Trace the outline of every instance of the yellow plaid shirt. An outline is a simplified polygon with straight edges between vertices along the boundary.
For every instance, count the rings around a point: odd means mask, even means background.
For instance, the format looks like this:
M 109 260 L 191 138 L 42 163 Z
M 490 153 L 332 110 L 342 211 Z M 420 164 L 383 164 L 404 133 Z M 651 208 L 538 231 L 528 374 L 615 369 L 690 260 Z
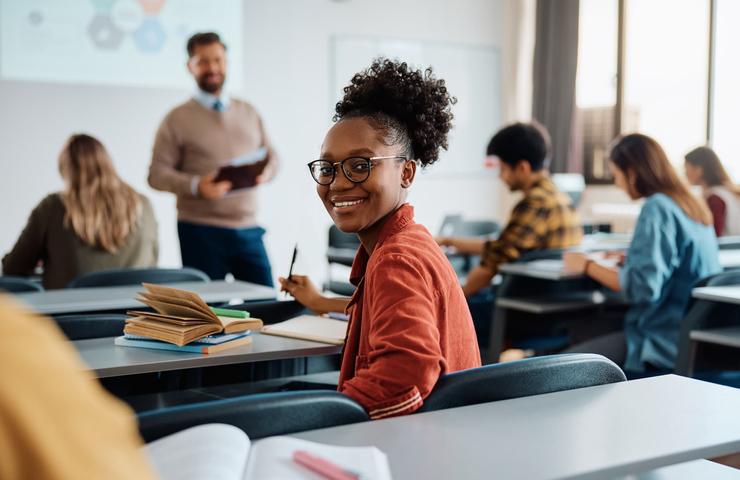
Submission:
M 579 216 L 575 211 L 568 196 L 558 191 L 550 178 L 542 178 L 534 184 L 527 194 L 513 209 L 509 222 L 497 240 L 486 241 L 480 264 L 496 272 L 500 264 L 516 260 L 524 253 L 531 250 L 572 247 L 581 244 L 583 232 Z

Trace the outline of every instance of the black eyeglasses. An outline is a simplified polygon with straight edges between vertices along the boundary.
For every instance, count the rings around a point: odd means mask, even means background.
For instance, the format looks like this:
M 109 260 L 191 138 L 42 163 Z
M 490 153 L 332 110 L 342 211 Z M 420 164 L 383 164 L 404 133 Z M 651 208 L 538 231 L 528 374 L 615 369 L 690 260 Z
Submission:
M 347 179 L 354 183 L 361 183 L 367 180 L 369 177 L 373 162 L 389 159 L 407 160 L 406 156 L 387 156 L 383 157 L 350 157 L 338 162 L 332 162 L 320 159 L 308 163 L 309 169 L 314 180 L 320 185 L 327 186 L 333 182 L 337 173 L 337 165 L 341 166 L 343 172 Z

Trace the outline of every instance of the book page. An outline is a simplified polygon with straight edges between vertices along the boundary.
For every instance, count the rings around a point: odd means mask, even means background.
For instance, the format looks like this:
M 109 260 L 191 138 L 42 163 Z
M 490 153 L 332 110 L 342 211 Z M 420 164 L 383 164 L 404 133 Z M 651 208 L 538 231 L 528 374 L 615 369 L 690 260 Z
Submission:
M 207 304 L 203 301 L 199 295 L 193 292 L 165 286 L 161 285 L 146 283 L 141 284 L 150 292 L 156 295 L 176 297 L 181 300 L 185 300 L 193 304 L 194 307 L 202 311 L 212 318 L 214 322 L 219 321 L 215 314 L 211 311 Z
M 390 480 L 391 476 L 388 461 L 386 455 L 374 446 L 354 447 L 341 447 L 288 437 L 272 437 L 256 441 L 253 447 L 243 480 L 281 479 L 287 480 L 296 479 L 323 478 L 304 467 L 297 464 L 292 460 L 295 450 L 302 450 L 323 458 L 347 470 L 355 473 L 364 480 Z
M 219 424 L 208 424 L 190 428 L 147 444 L 143 449 L 161 480 L 241 480 L 250 451 L 250 441 L 243 431 L 231 425 Z

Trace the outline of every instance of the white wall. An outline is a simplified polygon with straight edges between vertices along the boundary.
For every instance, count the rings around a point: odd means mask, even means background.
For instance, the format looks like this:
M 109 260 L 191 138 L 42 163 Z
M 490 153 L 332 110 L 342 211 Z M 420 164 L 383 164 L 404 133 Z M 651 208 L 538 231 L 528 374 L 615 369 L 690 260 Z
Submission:
M 318 200 L 305 164 L 316 156 L 331 119 L 329 52 L 329 40 L 333 34 L 356 34 L 498 46 L 502 54 L 505 121 L 523 117 L 519 101 L 511 100 L 528 90 L 520 87 L 531 79 L 517 79 L 523 69 L 516 53 L 520 41 L 519 20 L 523 12 L 517 0 L 402 0 L 349 1 L 309 0 L 246 0 L 244 24 L 246 84 L 235 92 L 257 106 L 284 162 L 275 182 L 262 188 L 259 220 L 268 232 L 266 240 L 275 275 L 286 274 L 293 242 L 299 241 L 301 256 L 295 272 L 306 272 L 319 280 L 325 275 L 325 242 L 330 219 Z M 0 82 L 0 129 L 1 161 L 0 195 L 3 205 L 0 235 L 0 253 L 10 249 L 32 208 L 44 195 L 61 187 L 56 167 L 57 152 L 69 134 L 83 130 L 99 137 L 110 150 L 121 176 L 153 200 L 160 227 L 161 266 L 180 265 L 173 195 L 152 191 L 145 183 L 154 131 L 165 112 L 188 96 L 191 91 Z M 413 188 L 411 199 L 416 206 L 417 218 L 434 232 L 445 213 L 462 212 L 468 217 L 501 218 L 499 182 L 493 177 L 430 178 L 421 174 Z

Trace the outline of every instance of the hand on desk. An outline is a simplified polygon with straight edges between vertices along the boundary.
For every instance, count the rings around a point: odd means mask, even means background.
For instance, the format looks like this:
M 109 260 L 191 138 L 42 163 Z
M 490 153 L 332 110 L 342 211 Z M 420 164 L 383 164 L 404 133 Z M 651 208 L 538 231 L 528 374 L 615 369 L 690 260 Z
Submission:
M 218 199 L 222 197 L 231 190 L 232 184 L 230 181 L 226 180 L 215 182 L 217 172 L 212 173 L 204 176 L 199 180 L 197 190 L 200 197 L 210 200 Z
M 294 274 L 290 280 L 282 277 L 278 278 L 281 286 L 280 290 L 288 293 L 292 296 L 300 303 L 307 308 L 317 313 L 322 314 L 332 312 L 344 313 L 350 298 L 342 297 L 328 297 L 321 294 L 308 277 Z

